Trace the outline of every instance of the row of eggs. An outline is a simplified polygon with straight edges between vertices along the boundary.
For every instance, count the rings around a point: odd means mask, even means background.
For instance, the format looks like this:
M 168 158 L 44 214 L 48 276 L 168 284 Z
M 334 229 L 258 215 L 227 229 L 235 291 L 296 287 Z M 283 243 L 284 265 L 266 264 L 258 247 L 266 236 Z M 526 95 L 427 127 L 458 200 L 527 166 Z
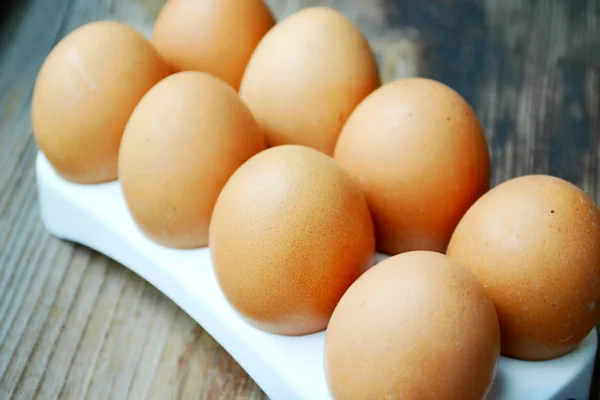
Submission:
M 304 9 L 276 24 L 262 0 L 169 0 L 159 16 L 151 42 L 124 24 L 107 21 L 88 24 L 67 35 L 50 53 L 36 80 L 32 108 L 33 129 L 37 144 L 60 175 L 79 184 L 96 184 L 119 179 L 128 208 L 140 229 L 153 241 L 172 248 L 195 248 L 209 245 L 219 283 L 232 306 L 254 326 L 276 334 L 301 335 L 327 329 L 325 364 L 330 391 L 338 400 L 392 397 L 481 399 L 491 385 L 499 354 L 529 360 L 556 358 L 574 349 L 598 321 L 600 294 L 600 212 L 584 191 L 565 181 L 551 176 L 528 176 L 510 180 L 490 190 L 490 157 L 483 130 L 472 108 L 458 93 L 440 82 L 417 77 L 381 85 L 371 46 L 354 24 L 337 11 L 322 7 Z M 371 268 L 375 250 L 394 256 Z M 432 386 L 438 376 L 447 377 Z

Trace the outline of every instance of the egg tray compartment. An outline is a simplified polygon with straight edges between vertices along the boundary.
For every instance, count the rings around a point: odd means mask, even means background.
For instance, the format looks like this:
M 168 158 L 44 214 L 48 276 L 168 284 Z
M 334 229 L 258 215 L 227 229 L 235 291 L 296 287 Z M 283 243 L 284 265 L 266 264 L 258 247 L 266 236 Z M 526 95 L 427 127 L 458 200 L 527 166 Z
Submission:
M 231 354 L 272 400 L 330 400 L 323 369 L 324 332 L 298 337 L 279 336 L 260 331 L 246 323 L 229 304 L 221 291 L 212 267 L 209 249 L 177 250 L 163 247 L 149 240 L 138 230 L 127 209 L 118 182 L 94 185 L 78 185 L 63 180 L 54 170 L 41 152 L 37 158 L 37 181 L 41 218 L 48 231 L 57 237 L 81 244 L 102 253 L 127 267 L 154 286 L 173 301 L 196 321 Z M 597 334 L 595 328 L 576 350 L 561 358 L 543 362 L 527 362 L 501 357 L 496 379 L 487 400 L 588 400 L 597 346 Z

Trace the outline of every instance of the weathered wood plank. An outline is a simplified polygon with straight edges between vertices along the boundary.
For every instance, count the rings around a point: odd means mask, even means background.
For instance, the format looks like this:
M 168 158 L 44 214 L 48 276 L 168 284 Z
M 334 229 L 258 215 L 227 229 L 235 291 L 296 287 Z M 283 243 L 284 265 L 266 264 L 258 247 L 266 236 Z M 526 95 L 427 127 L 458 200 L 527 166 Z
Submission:
M 151 394 L 158 395 L 160 392 L 161 398 L 174 398 L 173 394 L 177 381 L 175 374 L 178 368 L 162 360 L 173 360 L 177 363 L 177 357 L 182 353 L 185 342 L 185 334 L 173 335 L 174 327 L 183 327 L 190 330 L 189 325 L 194 325 L 190 318 L 184 313 L 172 302 L 158 301 L 153 312 L 154 318 L 148 332 L 147 343 L 142 350 L 127 392 L 129 398 L 149 398 Z M 151 388 L 154 381 L 154 376 L 163 376 L 161 388 L 152 393 Z M 173 342 L 180 347 L 179 351 L 167 352 L 169 342 Z M 163 357 L 163 352 L 175 355 L 170 357 Z M 166 389 L 169 394 L 163 395 L 162 389 Z
M 112 262 L 96 254 L 87 266 L 89 276 L 88 281 L 95 285 L 90 289 L 91 295 L 85 295 L 85 318 L 81 318 L 86 324 L 78 324 L 78 318 L 73 318 L 73 329 L 65 332 L 63 346 L 69 347 L 69 363 L 56 364 L 57 370 L 61 368 L 63 375 L 63 380 L 55 382 L 48 381 L 52 386 L 53 392 L 63 399 L 83 398 L 92 380 L 98 358 L 106 340 L 120 297 L 130 282 L 127 278 L 130 273 L 121 268 L 109 268 Z
M 62 356 L 64 352 L 56 353 L 56 345 L 64 333 L 64 328 L 69 315 L 79 315 L 77 308 L 85 306 L 85 302 L 78 302 L 74 304 L 84 271 L 89 261 L 90 253 L 77 247 L 72 253 L 68 247 L 63 247 L 63 258 L 71 261 L 67 263 L 55 263 L 66 267 L 64 271 L 53 270 L 53 275 L 64 282 L 58 289 L 54 284 L 49 290 L 56 290 L 57 294 L 49 311 L 47 311 L 49 316 L 43 328 L 43 333 L 35 344 L 31 355 L 17 385 L 15 393 L 15 398 L 34 398 L 38 393 L 40 383 L 49 369 L 49 364 L 55 354 Z M 44 299 L 51 299 L 51 296 L 44 295 Z
M 29 272 L 29 274 L 24 274 L 15 286 L 19 288 L 15 295 L 8 314 L 8 318 L 4 318 L 2 324 L 8 324 L 9 334 L 2 342 L 2 378 L 0 382 L 1 390 L 9 396 L 13 394 L 39 337 L 44 324 L 49 316 L 50 309 L 56 295 L 56 291 L 61 283 L 62 273 L 50 274 L 60 246 L 64 249 L 61 256 L 68 255 L 70 249 L 57 241 L 53 240 L 51 245 L 40 252 L 30 248 L 28 252 L 36 254 L 28 263 L 31 267 L 21 269 Z M 33 278 L 32 274 L 37 271 L 41 272 Z M 37 242 L 40 246 L 45 247 L 44 243 Z

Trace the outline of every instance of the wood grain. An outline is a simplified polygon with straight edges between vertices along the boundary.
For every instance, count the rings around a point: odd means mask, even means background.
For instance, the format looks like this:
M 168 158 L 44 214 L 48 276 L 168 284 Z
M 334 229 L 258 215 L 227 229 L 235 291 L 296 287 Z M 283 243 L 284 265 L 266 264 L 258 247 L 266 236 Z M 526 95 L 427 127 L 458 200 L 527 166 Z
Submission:
M 165 0 L 11 0 L 0 5 L 0 398 L 31 399 L 261 399 L 266 397 L 234 360 L 200 327 L 158 291 L 125 268 L 88 249 L 52 238 L 42 227 L 37 210 L 34 168 L 36 149 L 30 130 L 30 101 L 34 79 L 47 53 L 62 36 L 84 23 L 105 18 L 126 22 L 150 37 L 152 24 Z M 494 183 L 525 173 L 552 173 L 582 186 L 598 203 L 600 194 L 600 2 L 593 0 L 437 0 L 416 2 L 412 0 L 267 0 L 279 20 L 304 6 L 319 5 L 334 6 L 356 22 L 372 43 L 385 81 L 416 75 L 438 78 L 460 92 L 472 104 L 483 124 L 492 150 Z M 599 399 L 597 387 L 593 387 L 592 399 Z

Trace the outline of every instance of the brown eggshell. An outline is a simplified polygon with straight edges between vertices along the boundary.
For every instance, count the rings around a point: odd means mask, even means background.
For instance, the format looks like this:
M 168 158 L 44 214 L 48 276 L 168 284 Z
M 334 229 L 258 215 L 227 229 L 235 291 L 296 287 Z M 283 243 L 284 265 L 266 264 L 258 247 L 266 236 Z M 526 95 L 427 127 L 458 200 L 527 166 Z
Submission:
M 119 146 L 126 123 L 138 102 L 148 90 L 168 74 L 168 68 L 150 43 L 140 34 L 131 28 L 118 22 L 102 21 L 88 24 L 75 30 L 62 39 L 50 53 L 40 71 L 34 87 L 32 105 L 32 121 L 34 136 L 39 147 L 60 175 L 69 180 L 80 183 L 100 183 L 117 179 L 117 162 Z
M 257 45 L 265 34 L 274 24 L 273 16 L 263 0 L 168 0 L 158 17 L 154 27 L 152 42 L 175 71 L 185 71 L 189 70 L 207 72 L 222 79 L 237 90 L 248 61 Z
M 374 232 L 367 205 L 362 194 L 344 170 L 331 158 L 313 149 L 301 146 L 289 145 L 269 149 L 252 158 L 235 172 L 224 188 L 216 204 L 211 224 L 210 243 L 215 271 L 219 282 L 230 303 L 254 326 L 273 333 L 288 335 L 301 335 L 323 330 L 326 326 L 337 302 L 356 278 L 368 268 L 374 254 Z
M 359 105 L 344 127 L 337 144 L 334 157 L 353 177 L 365 194 L 375 223 L 378 250 L 388 254 L 395 254 L 413 250 L 427 250 L 444 252 L 454 228 L 471 204 L 488 189 L 490 178 L 490 159 L 485 137 L 475 113 L 460 95 L 442 83 L 422 78 L 411 78 L 390 83 L 377 90 Z
M 308 146 L 331 155 L 343 125 L 352 111 L 360 101 L 380 85 L 376 62 L 368 42 L 351 21 L 335 10 L 324 7 L 315 7 L 299 11 L 278 24 L 261 41 L 251 58 L 241 84 L 240 93 L 265 131 L 268 145 L 297 144 Z
M 533 175 L 510 180 L 494 188 L 473 205 L 460 222 L 449 244 L 448 255 L 462 262 L 470 268 L 485 286 L 498 311 L 502 332 L 502 351 L 504 355 L 527 360 L 545 360 L 561 356 L 573 350 L 588 334 L 600 319 L 600 216 L 600 212 L 591 199 L 579 188 L 561 179 L 549 176 Z
M 207 245 L 210 220 L 215 202 L 226 181 L 241 164 L 264 148 L 264 138 L 249 111 L 231 87 L 218 79 L 207 74 L 198 72 L 185 72 L 173 75 L 160 82 L 144 97 L 134 112 L 128 124 L 122 141 L 119 159 L 119 174 L 125 199 L 134 219 L 142 230 L 155 241 L 166 246 L 178 248 L 195 248 Z
M 474 275 L 459 263 L 442 254 L 424 251 L 417 251 L 395 256 L 376 265 L 357 280 L 344 295 L 335 310 L 326 333 L 324 361 L 327 382 L 334 399 L 345 400 L 386 399 L 421 399 L 474 400 L 484 398 L 494 379 L 500 352 L 500 332 L 496 313 L 481 284 Z

